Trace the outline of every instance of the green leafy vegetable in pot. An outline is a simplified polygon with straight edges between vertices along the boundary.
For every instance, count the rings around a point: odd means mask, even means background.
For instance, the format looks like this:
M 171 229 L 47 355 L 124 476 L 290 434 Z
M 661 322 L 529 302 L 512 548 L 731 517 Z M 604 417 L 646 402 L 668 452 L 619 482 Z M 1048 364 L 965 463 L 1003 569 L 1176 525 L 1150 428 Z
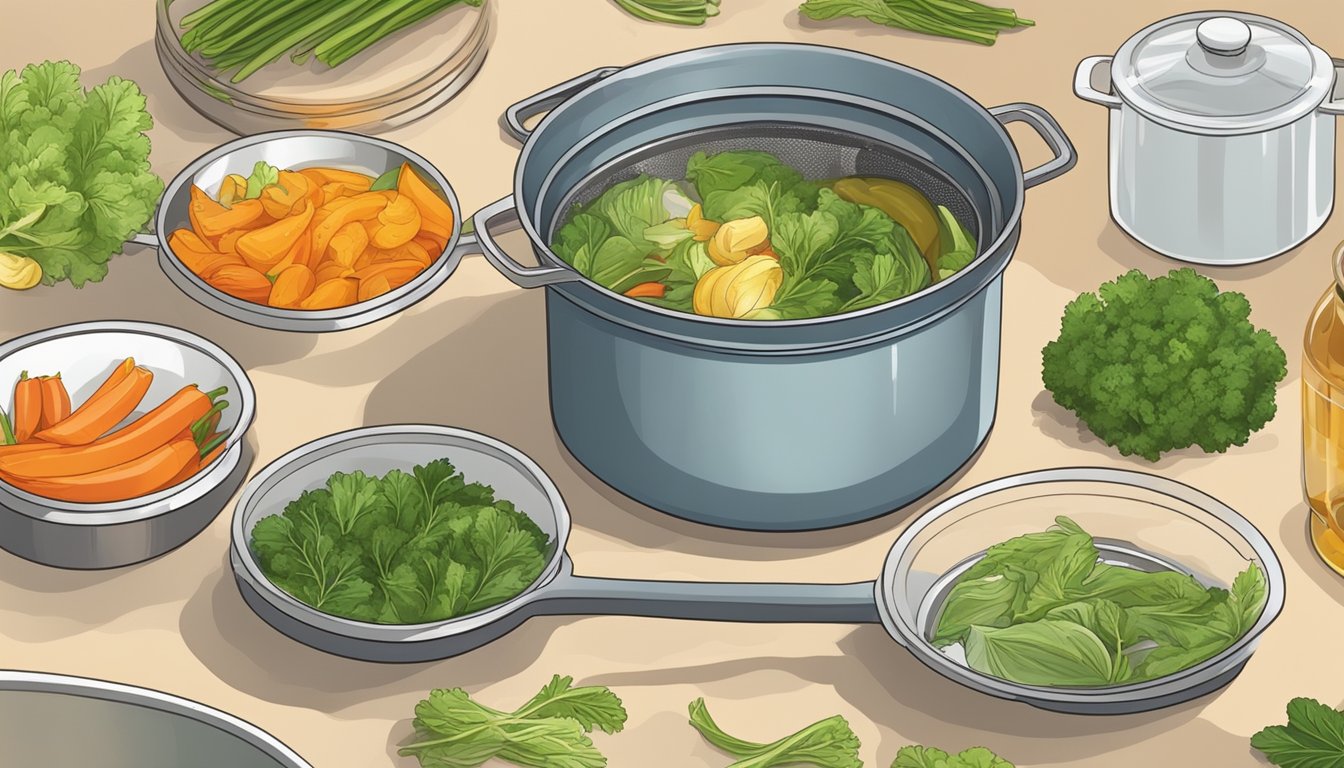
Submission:
M 1219 291 L 1215 283 L 1186 267 L 1152 279 L 1135 269 L 1066 305 L 1059 337 L 1043 348 L 1043 383 L 1058 404 L 1074 412 L 1093 434 L 1125 455 L 1137 455 L 1156 462 L 1162 453 L 1195 445 L 1207 452 L 1224 452 L 1230 445 L 1243 445 L 1276 414 L 1276 386 L 1286 375 L 1286 356 L 1270 332 L 1256 329 L 1249 320 L 1251 307 L 1243 293 Z
M 104 279 L 110 258 L 121 251 L 123 243 L 147 224 L 163 190 L 163 183 L 149 168 L 150 141 L 145 132 L 153 127 L 144 96 L 135 83 L 115 76 L 87 91 L 80 84 L 80 69 L 69 61 L 46 62 L 0 73 L 0 286 L 19 289 L 69 280 L 76 288 Z
M 1022 27 L 1035 26 L 1033 21 L 1020 18 L 1010 9 L 992 7 L 973 0 L 807 0 L 800 7 L 800 14 L 814 20 L 826 20 L 844 17 L 860 18 L 879 24 L 929 35 L 953 38 L 986 45 L 994 45 L 999 31 Z
M 1269 763 L 1284 768 L 1336 768 L 1344 764 L 1344 713 L 1310 698 L 1294 698 L 1287 706 L 1288 724 L 1269 726 L 1256 733 L 1251 740 L 1252 747 L 1262 752 Z
M 690 723 L 708 742 L 737 759 L 729 768 L 770 768 L 774 766 L 809 765 L 824 768 L 861 768 L 862 763 L 858 755 L 860 741 L 843 717 L 836 715 L 817 722 L 795 733 L 770 743 L 756 743 L 734 737 L 722 730 L 709 714 L 703 699 L 699 697 L 689 705 Z
M 1013 764 L 999 757 L 989 750 L 982 747 L 971 748 L 954 755 L 939 749 L 920 746 L 907 746 L 900 750 L 891 768 L 1014 768 Z
M 1217 655 L 1240 639 L 1258 621 L 1267 600 L 1267 585 L 1262 570 L 1253 562 L 1235 578 L 1230 589 L 1207 588 L 1189 575 L 1172 571 L 1148 572 L 1102 563 L 1092 536 L 1067 517 L 1061 517 L 1045 532 L 1027 534 L 991 547 L 982 558 L 957 579 L 941 609 L 932 643 L 946 651 L 959 644 L 968 666 L 982 673 L 1030 686 L 1099 687 L 1140 682 L 1174 674 Z
M 273 584 L 307 605 L 332 615 L 379 624 L 415 624 L 439 621 L 480 611 L 518 596 L 540 575 L 548 559 L 549 537 L 508 501 L 496 499 L 490 487 L 466 481 L 445 458 L 406 471 L 394 470 L 379 478 L 360 472 L 333 474 L 322 489 L 306 491 L 280 514 L 259 519 L 251 534 L 251 546 L 265 575 Z
M 510 713 L 475 702 L 467 692 L 459 688 L 434 690 L 415 707 L 415 739 L 398 750 L 401 756 L 414 756 L 423 768 L 474 768 L 494 759 L 526 768 L 604 768 L 608 763 L 588 735 L 597 728 L 610 735 L 622 731 L 628 716 L 620 700 L 609 689 L 600 686 L 574 687 L 572 678 L 556 676 L 530 701 Z
M 977 254 L 974 238 L 945 207 L 932 205 L 920 192 L 895 180 L 855 178 L 812 182 L 768 152 L 732 151 L 713 155 L 700 152 L 689 158 L 683 182 L 642 175 L 612 186 L 586 205 L 577 207 L 551 243 L 553 252 L 582 274 L 612 291 L 668 309 L 714 317 L 751 320 L 801 319 L 839 314 L 873 307 L 911 295 L 969 265 Z

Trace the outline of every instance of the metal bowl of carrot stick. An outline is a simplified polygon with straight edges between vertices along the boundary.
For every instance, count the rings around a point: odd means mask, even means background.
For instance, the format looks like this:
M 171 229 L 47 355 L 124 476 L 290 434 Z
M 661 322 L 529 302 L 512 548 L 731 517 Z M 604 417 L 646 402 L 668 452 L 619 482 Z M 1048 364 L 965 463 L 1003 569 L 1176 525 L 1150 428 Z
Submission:
M 426 298 L 451 275 L 465 252 L 475 247 L 474 235 L 462 232 L 460 206 L 447 180 L 424 157 L 391 142 L 339 131 L 294 130 L 251 135 L 221 146 L 192 162 L 169 185 L 155 217 L 160 266 L 171 281 L 191 298 L 211 310 L 255 326 L 294 332 L 330 332 L 366 325 L 393 315 Z
M 0 346 L 0 547 L 25 559 L 62 568 L 96 569 L 126 566 L 157 557 L 189 541 L 217 516 L 241 484 L 251 464 L 251 452 L 243 439 L 255 415 L 255 392 L 244 370 L 227 352 L 204 338 L 170 326 L 137 322 L 103 321 L 61 326 L 18 337 Z

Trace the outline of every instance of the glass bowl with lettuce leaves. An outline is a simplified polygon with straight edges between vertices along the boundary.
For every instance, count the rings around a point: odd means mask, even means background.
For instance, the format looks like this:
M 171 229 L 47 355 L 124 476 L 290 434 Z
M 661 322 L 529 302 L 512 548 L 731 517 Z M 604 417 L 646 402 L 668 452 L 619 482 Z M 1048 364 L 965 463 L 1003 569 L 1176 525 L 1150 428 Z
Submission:
M 1059 711 L 1110 715 L 1156 709 L 1208 694 L 1231 681 L 1250 658 L 1260 636 L 1278 616 L 1285 600 L 1283 567 L 1266 539 L 1250 522 L 1223 503 L 1187 485 L 1144 473 L 1096 468 L 1066 468 L 1007 477 L 981 485 L 943 501 L 913 523 L 894 544 L 879 585 L 888 632 L 904 640 L 915 657 L 948 678 L 979 691 Z

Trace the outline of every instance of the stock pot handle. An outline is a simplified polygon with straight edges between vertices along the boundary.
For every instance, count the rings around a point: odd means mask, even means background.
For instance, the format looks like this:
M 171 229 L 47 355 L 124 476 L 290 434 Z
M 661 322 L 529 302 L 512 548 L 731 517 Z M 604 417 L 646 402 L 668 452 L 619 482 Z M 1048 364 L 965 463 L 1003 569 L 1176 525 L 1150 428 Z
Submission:
M 528 267 L 520 264 L 510 257 L 495 241 L 491 229 L 492 221 L 507 215 L 512 219 L 515 226 L 510 229 L 517 229 L 518 217 L 514 197 L 510 195 L 482 208 L 472 218 L 476 238 L 486 259 L 498 270 L 512 282 L 522 288 L 534 288 L 552 284 L 577 281 L 582 278 L 577 272 L 569 268 L 544 266 Z
M 1026 189 L 1057 177 L 1071 169 L 1077 163 L 1077 155 L 1074 147 L 1056 120 L 1044 109 L 1035 105 L 1023 103 L 1014 103 L 993 108 L 988 111 L 1005 126 L 1014 122 L 1023 122 L 1033 128 L 1055 155 L 1052 159 L 1041 165 L 1024 172 L 1023 181 Z
M 1097 68 L 1102 65 L 1110 65 L 1114 57 L 1109 56 L 1091 56 L 1082 60 L 1076 69 L 1073 88 L 1076 95 L 1087 101 L 1111 108 L 1119 108 L 1122 103 L 1118 97 L 1098 90 L 1092 86 L 1092 78 Z
M 1339 93 L 1344 85 L 1344 59 L 1332 58 L 1336 75 L 1336 79 L 1329 98 L 1319 107 L 1322 113 L 1333 115 L 1344 115 L 1344 94 Z
M 619 70 L 621 67 L 602 67 L 559 84 L 516 103 L 507 108 L 504 116 L 505 130 L 515 139 L 524 143 L 531 134 L 531 130 L 525 127 L 526 121 L 551 110 L 568 98 L 601 79 Z

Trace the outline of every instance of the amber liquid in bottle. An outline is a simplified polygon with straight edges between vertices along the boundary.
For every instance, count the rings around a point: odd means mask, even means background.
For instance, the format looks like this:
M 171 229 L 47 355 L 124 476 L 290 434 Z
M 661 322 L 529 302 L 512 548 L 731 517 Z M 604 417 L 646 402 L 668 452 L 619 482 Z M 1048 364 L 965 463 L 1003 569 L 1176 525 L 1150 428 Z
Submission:
M 1335 570 L 1344 576 L 1344 276 L 1341 262 L 1344 252 L 1343 244 L 1335 259 L 1336 284 L 1327 291 L 1313 310 L 1306 329 L 1302 369 L 1303 457 L 1303 482 L 1311 513 L 1311 536 L 1317 552 Z

